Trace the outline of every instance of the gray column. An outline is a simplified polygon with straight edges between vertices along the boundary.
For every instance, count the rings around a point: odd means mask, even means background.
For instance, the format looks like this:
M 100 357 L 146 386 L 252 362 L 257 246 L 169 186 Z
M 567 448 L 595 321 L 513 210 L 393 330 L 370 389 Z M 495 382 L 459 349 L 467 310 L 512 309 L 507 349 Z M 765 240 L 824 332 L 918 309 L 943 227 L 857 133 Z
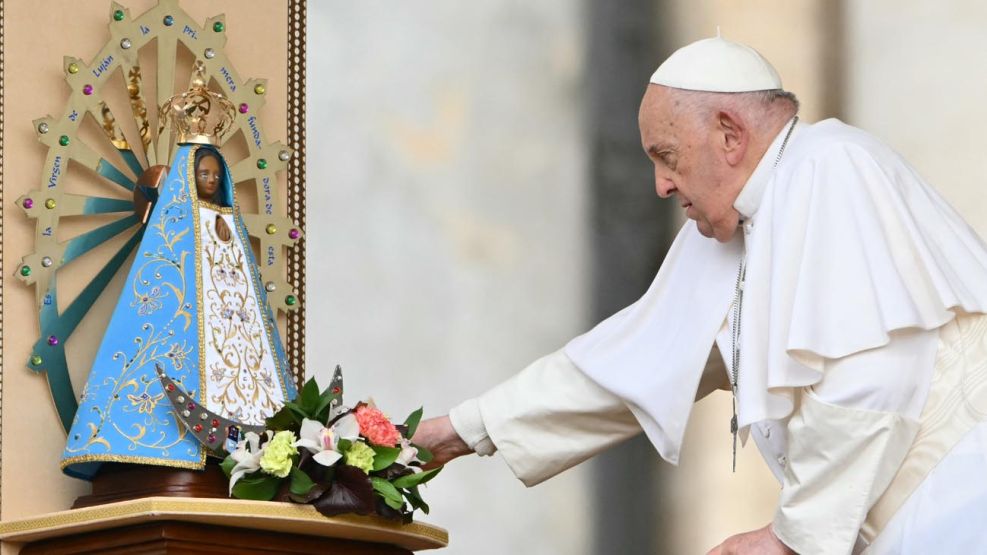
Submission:
M 656 4 L 655 0 L 630 0 L 619 2 L 595 0 L 588 6 L 589 36 L 587 75 L 590 96 L 587 131 L 589 136 L 591 245 L 593 303 L 591 313 L 597 322 L 636 300 L 649 286 L 674 235 L 673 203 L 661 202 L 655 194 L 652 166 L 641 149 L 636 114 L 650 74 L 667 53 L 660 43 Z M 658 454 L 643 435 L 598 457 L 593 463 L 595 514 L 594 553 L 653 554 L 662 552 L 660 521 L 662 497 L 659 490 Z

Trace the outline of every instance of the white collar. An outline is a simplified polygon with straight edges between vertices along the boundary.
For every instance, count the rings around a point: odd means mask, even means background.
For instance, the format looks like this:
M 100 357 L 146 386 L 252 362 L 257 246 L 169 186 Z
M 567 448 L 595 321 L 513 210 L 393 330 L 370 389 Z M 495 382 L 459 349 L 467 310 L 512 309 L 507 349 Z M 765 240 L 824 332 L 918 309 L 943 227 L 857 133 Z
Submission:
M 733 206 L 740 213 L 742 220 L 751 218 L 760 206 L 764 190 L 772 174 L 786 138 L 795 118 L 793 117 L 780 130 L 764 154 L 753 172 L 736 199 Z M 791 132 L 791 136 L 787 139 L 790 143 L 796 132 L 802 126 L 801 122 Z

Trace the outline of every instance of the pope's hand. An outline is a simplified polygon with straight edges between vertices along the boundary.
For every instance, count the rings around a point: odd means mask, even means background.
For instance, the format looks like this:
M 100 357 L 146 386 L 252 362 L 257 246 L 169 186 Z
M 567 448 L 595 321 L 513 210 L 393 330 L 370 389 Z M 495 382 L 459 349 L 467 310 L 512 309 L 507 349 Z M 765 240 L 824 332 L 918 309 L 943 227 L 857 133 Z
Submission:
M 777 538 L 769 524 L 763 528 L 749 532 L 735 535 L 728 538 L 722 543 L 709 551 L 706 555 L 797 555 L 794 551 L 789 548 Z
M 443 416 L 421 421 L 411 442 L 430 450 L 434 457 L 433 460 L 423 467 L 426 469 L 433 468 L 444 464 L 460 456 L 472 453 L 472 451 L 455 430 L 448 416 Z

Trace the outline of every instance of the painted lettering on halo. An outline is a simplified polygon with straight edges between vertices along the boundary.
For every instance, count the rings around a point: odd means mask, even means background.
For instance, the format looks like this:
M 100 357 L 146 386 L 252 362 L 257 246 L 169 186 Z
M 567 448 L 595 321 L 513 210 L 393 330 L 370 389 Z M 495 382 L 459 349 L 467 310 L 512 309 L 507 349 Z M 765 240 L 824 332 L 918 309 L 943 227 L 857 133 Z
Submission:
M 184 34 L 189 36 L 193 39 L 197 40 L 197 32 L 192 28 L 188 25 L 185 25 L 183 32 Z
M 73 110 L 68 116 L 71 121 L 74 122 L 78 119 L 79 115 L 78 111 Z
M 275 261 L 275 250 L 273 246 L 269 246 L 267 250 L 267 265 L 270 266 L 274 265 Z
M 251 115 L 248 119 L 248 123 L 251 130 L 251 133 L 256 146 L 260 148 L 262 144 L 260 132 L 257 126 L 256 117 Z
M 228 69 L 225 66 L 220 68 L 220 72 L 223 76 L 226 82 L 230 88 L 231 92 L 236 92 L 236 82 L 232 77 Z
M 265 202 L 265 213 L 269 215 L 273 215 L 273 203 L 271 186 L 269 177 L 265 177 L 262 179 Z
M 147 34 L 150 33 L 150 28 L 144 25 L 140 25 L 140 29 L 142 36 Z
M 48 188 L 53 188 L 57 186 L 58 178 L 60 174 L 61 166 L 61 162 L 62 158 L 61 155 L 56 155 L 52 167 L 52 171 L 48 181 Z
M 98 78 L 109 69 L 114 59 L 113 55 L 109 54 L 104 60 L 103 59 L 97 67 L 91 70 L 94 77 Z

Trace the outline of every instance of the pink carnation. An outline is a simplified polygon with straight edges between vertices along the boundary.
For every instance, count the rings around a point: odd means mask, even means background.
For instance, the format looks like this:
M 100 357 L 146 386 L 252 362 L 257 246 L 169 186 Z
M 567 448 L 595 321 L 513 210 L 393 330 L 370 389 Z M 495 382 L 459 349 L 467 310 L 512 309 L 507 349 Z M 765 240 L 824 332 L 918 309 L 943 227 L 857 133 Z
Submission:
M 394 447 L 400 439 L 400 434 L 397 429 L 382 412 L 375 408 L 367 406 L 362 406 L 356 409 L 356 417 L 359 427 L 361 435 L 365 437 L 373 444 L 381 446 Z

